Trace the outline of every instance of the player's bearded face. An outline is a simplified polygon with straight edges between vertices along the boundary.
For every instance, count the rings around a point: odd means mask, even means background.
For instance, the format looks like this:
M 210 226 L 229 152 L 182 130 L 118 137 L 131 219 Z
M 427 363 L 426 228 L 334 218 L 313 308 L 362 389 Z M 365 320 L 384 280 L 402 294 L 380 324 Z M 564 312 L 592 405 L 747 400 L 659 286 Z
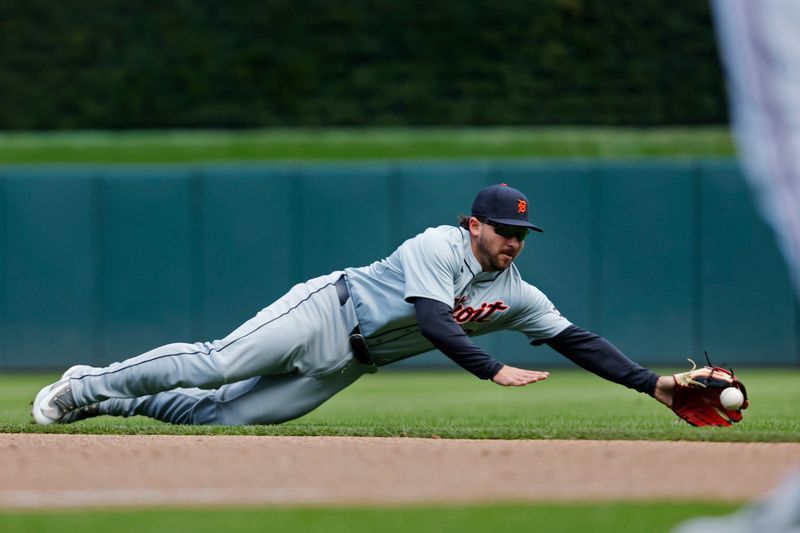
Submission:
M 505 270 L 522 250 L 525 244 L 515 237 L 510 238 L 506 238 L 496 233 L 490 225 L 486 224 L 482 224 L 478 235 L 476 238 L 477 258 L 484 270 L 488 272 Z

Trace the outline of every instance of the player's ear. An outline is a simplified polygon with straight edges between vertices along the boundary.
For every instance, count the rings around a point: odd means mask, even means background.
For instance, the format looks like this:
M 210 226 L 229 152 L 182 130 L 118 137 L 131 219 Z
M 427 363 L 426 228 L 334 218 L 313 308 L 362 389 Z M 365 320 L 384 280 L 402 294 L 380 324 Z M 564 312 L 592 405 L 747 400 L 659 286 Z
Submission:
M 480 232 L 480 230 L 481 222 L 475 217 L 470 217 L 469 221 L 469 225 L 470 233 L 474 236 L 478 236 Z

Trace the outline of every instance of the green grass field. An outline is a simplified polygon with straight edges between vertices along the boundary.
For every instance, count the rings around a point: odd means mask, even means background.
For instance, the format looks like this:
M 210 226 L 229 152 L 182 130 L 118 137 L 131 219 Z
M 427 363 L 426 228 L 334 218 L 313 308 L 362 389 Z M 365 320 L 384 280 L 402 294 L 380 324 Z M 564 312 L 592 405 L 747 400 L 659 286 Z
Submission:
M 0 133 L 0 164 L 77 163 L 178 163 L 232 161 L 328 161 L 351 160 L 458 158 L 578 158 L 601 157 L 627 158 L 732 156 L 735 150 L 729 131 L 722 127 L 657 129 L 569 128 L 468 128 L 322 129 L 318 130 L 292 129 L 227 131 L 62 132 L 38 133 Z
M 737 372 L 746 380 L 752 403 L 743 422 L 732 428 L 692 428 L 677 421 L 669 411 L 649 398 L 580 371 L 555 369 L 549 380 L 523 388 L 502 388 L 456 371 L 384 371 L 365 377 L 314 412 L 294 422 L 272 427 L 188 428 L 167 425 L 139 417 L 128 419 L 104 417 L 67 426 L 36 426 L 29 422 L 29 403 L 39 388 L 59 376 L 52 374 L 7 374 L 0 377 L 0 432 L 58 432 L 103 434 L 363 435 L 462 438 L 676 439 L 722 441 L 800 441 L 800 369 L 741 369 Z M 72 511 L 0 511 L 0 532 L 55 531 L 63 533 L 94 531 L 114 526 L 116 532 L 190 530 L 196 533 L 215 531 L 282 531 L 366 533 L 378 528 L 385 532 L 514 532 L 531 530 L 555 532 L 586 531 L 588 523 L 595 532 L 666 532 L 689 517 L 727 514 L 738 507 L 733 504 L 670 501 L 639 503 L 625 502 L 566 504 L 511 503 L 500 505 L 360 508 L 297 507 L 172 509 L 103 509 Z
M 480 381 L 463 372 L 420 372 L 385 369 L 374 375 L 367 375 L 317 410 L 295 421 L 276 426 L 209 427 L 188 427 L 174 426 L 139 417 L 128 419 L 104 417 L 64 426 L 36 426 L 30 422 L 29 405 L 37 390 L 59 376 L 11 374 L 0 377 L 0 432 L 55 432 L 101 434 L 212 434 L 394 436 L 460 438 L 528 439 L 627 439 L 800 442 L 800 370 L 737 370 L 747 384 L 751 402 L 743 422 L 731 428 L 693 428 L 678 421 L 670 411 L 647 396 L 605 381 L 589 373 L 573 370 L 554 370 L 549 380 L 521 388 L 503 388 L 488 382 Z
M 415 508 L 347 509 L 317 508 L 279 509 L 114 510 L 71 512 L 26 512 L 0 513 L 0 530 L 4 532 L 56 531 L 60 533 L 84 533 L 112 529 L 116 533 L 170 532 L 190 531 L 196 533 L 285 531 L 311 533 L 353 533 L 377 531 L 384 533 L 518 533 L 527 531 L 568 532 L 604 531 L 623 533 L 656 533 L 669 531 L 677 524 L 691 517 L 727 514 L 736 508 L 733 504 L 689 503 L 619 503 L 574 505 L 562 504 L 493 505 L 489 506 L 450 506 Z

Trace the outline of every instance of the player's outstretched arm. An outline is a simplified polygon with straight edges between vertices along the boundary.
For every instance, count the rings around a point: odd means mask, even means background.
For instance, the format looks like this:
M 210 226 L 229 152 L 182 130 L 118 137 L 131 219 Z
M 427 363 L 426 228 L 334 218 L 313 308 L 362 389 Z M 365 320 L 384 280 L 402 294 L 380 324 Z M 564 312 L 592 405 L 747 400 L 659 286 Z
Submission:
M 645 368 L 626 357 L 621 351 L 604 338 L 576 326 L 572 325 L 554 337 L 543 341 L 548 345 L 581 367 L 603 378 L 655 397 L 656 389 L 660 379 L 659 375 Z M 672 402 L 666 382 L 662 381 L 661 398 L 656 398 L 663 402 Z
M 517 368 L 506 365 L 504 365 L 491 380 L 495 383 L 504 386 L 522 386 L 549 378 L 549 372 L 536 371 Z

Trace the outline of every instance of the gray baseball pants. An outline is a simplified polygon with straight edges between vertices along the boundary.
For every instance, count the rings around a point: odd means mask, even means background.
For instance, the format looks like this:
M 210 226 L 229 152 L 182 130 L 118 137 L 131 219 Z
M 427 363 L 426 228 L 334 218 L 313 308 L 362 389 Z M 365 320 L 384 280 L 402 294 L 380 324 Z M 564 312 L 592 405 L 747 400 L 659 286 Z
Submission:
M 342 305 L 334 283 L 342 276 L 342 272 L 335 272 L 295 286 L 285 295 L 224 338 L 213 342 L 169 344 L 104 368 L 93 368 L 72 377 L 70 383 L 78 406 L 100 403 L 100 413 L 119 416 L 141 415 L 177 424 L 243 425 L 280 423 L 306 414 L 358 379 L 361 375 L 375 370 L 355 360 L 348 341 L 349 334 L 358 324 L 351 298 Z

